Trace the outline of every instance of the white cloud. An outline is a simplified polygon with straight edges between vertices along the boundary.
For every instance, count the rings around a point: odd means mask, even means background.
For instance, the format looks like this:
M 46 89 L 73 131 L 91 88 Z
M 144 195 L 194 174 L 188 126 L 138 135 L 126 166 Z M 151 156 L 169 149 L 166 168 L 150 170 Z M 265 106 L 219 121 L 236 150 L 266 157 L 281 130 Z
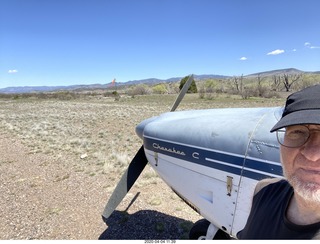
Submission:
M 298 50 L 296 49 L 291 50 L 294 52 L 295 52 Z
M 11 69 L 13 70 L 8 70 L 9 75 L 10 74 L 17 73 L 18 71 L 19 70 Z
M 266 54 L 269 55 L 278 55 L 283 53 L 286 51 L 279 49 L 272 51 Z
M 244 61 L 247 60 L 247 57 L 242 57 L 238 60 Z
M 311 49 L 316 49 L 320 48 L 320 46 L 314 46 L 310 44 L 312 43 L 308 42 L 305 42 L 304 46 Z

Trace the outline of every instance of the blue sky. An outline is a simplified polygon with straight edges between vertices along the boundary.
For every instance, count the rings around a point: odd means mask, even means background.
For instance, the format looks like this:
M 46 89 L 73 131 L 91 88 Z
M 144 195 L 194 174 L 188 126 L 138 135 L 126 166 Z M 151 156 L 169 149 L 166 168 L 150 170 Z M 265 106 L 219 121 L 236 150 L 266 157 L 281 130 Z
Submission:
M 320 71 L 320 0 L 270 0 L 266 1 L 250 0 L 0 0 L 0 87 L 19 86 L 61 85 L 107 83 L 116 78 L 117 82 L 150 78 L 164 79 L 185 76 L 192 73 L 196 74 L 245 75 L 258 72 L 292 67 L 306 71 Z

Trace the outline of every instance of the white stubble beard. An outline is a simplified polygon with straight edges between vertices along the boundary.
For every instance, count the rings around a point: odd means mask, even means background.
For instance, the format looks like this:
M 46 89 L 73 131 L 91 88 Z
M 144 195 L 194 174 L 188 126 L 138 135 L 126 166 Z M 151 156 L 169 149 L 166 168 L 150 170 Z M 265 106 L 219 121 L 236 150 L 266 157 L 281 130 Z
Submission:
M 282 165 L 283 169 L 283 173 L 285 177 L 293 188 L 294 188 L 294 192 L 303 198 L 307 202 L 313 203 L 320 204 L 320 185 L 316 183 L 312 182 L 305 182 L 301 179 L 295 174 L 294 173 L 290 175 L 288 173 L 283 163 Z

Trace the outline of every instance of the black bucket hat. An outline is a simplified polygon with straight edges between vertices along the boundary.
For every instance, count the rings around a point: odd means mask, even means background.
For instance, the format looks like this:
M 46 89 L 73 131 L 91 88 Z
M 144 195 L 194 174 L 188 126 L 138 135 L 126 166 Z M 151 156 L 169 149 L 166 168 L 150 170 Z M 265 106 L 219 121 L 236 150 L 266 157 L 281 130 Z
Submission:
M 287 98 L 285 107 L 283 112 L 282 117 L 273 127 L 270 132 L 273 132 L 281 128 L 293 125 L 308 124 L 320 124 L 320 84 L 311 86 L 299 91 L 292 94 Z

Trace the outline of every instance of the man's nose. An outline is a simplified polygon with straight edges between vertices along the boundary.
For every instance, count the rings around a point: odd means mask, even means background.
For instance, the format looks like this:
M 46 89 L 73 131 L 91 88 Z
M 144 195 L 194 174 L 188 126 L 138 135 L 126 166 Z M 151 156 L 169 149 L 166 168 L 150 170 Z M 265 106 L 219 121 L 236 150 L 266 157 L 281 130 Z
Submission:
M 312 133 L 309 138 L 305 145 L 303 147 L 301 151 L 302 154 L 308 159 L 312 161 L 315 161 L 320 160 L 320 133 L 317 131 L 316 133 Z

